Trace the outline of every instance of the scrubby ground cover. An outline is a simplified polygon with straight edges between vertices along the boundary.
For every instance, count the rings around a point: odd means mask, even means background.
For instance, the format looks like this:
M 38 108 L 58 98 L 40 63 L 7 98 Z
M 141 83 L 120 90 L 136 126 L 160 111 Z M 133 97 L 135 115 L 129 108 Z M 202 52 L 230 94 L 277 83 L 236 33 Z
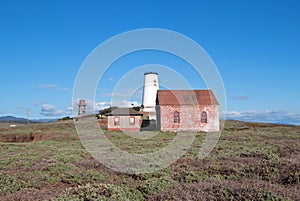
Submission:
M 219 142 L 209 156 L 202 161 L 196 157 L 206 133 L 198 133 L 192 146 L 184 156 L 170 166 L 155 173 L 141 174 L 131 174 L 119 173 L 109 169 L 92 158 L 88 152 L 81 145 L 72 121 L 54 123 L 18 126 L 18 128 L 0 128 L 0 139 L 5 142 L 0 142 L 0 200 L 137 200 L 300 200 L 300 127 L 293 126 L 227 121 Z M 134 139 L 119 132 L 106 132 L 105 134 L 116 146 L 133 153 L 146 153 L 157 150 L 165 146 L 175 137 L 175 133 L 161 133 L 146 141 Z M 30 135 L 32 140 L 22 141 L 20 135 Z

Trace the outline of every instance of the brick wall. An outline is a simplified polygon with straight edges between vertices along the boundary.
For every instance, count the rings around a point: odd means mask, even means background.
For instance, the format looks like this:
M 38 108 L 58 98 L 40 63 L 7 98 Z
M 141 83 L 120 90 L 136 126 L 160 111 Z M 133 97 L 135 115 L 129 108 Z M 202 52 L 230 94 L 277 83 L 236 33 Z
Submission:
M 159 121 L 161 131 L 169 131 L 173 132 L 182 131 L 201 131 L 210 132 L 219 131 L 219 120 L 218 105 L 195 105 L 197 106 L 189 105 L 159 105 L 159 113 L 160 117 Z M 201 112 L 204 111 L 207 113 L 207 123 L 201 123 Z M 180 123 L 174 123 L 174 113 L 175 111 L 179 112 L 180 119 Z

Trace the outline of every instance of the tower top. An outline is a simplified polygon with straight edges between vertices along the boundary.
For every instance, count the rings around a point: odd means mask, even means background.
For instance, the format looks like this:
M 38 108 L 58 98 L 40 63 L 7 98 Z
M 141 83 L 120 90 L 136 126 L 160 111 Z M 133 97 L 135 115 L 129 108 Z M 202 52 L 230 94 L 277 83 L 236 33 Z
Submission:
M 145 72 L 144 75 L 150 74 L 154 74 L 158 75 L 158 73 L 154 72 Z

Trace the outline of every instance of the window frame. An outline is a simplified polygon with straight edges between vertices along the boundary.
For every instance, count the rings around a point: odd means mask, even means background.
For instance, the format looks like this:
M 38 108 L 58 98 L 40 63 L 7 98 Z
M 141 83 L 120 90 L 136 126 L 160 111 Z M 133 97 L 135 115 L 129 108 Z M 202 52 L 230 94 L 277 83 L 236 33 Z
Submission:
M 135 117 L 134 116 L 130 116 L 129 119 L 129 125 L 133 126 L 134 124 L 135 126 Z M 132 124 L 131 119 L 133 119 L 133 123 Z
M 114 117 L 114 126 L 119 126 L 120 124 L 120 117 Z M 116 120 L 117 120 L 117 121 L 116 122 Z
M 201 114 L 201 123 L 208 123 L 208 116 L 206 111 L 202 111 Z M 204 118 L 203 119 L 203 117 L 204 117 Z
M 177 111 L 176 110 L 173 114 L 173 121 L 175 124 L 179 124 L 180 122 L 180 113 Z

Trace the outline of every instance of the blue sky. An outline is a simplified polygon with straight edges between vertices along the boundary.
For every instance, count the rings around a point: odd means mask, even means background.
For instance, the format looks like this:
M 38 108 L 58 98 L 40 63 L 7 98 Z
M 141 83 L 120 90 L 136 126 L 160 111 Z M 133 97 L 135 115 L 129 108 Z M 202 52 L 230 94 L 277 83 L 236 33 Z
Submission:
M 70 115 L 70 107 L 72 103 L 72 91 L 76 76 L 83 62 L 93 49 L 106 40 L 113 36 L 133 29 L 150 28 L 159 28 L 172 30 L 183 34 L 191 38 L 204 48 L 214 61 L 222 77 L 226 91 L 228 116 L 231 118 L 254 121 L 281 122 L 300 124 L 300 95 L 299 91 L 300 57 L 299 53 L 300 39 L 300 2 L 295 0 L 281 1 L 276 0 L 214 1 L 114 1 L 57 1 L 53 0 L 39 1 L 13 1 L 0 1 L 0 60 L 1 72 L 0 89 L 2 93 L 1 99 L 0 116 L 11 115 L 26 117 L 26 111 L 30 112 L 30 118 L 54 118 Z M 185 68 L 185 64 L 181 61 L 170 63 L 167 56 L 144 52 L 136 55 L 138 59 L 120 61 L 124 69 L 112 68 L 105 76 L 107 86 L 98 88 L 95 105 L 97 109 L 107 106 L 110 99 L 110 95 L 115 88 L 121 75 L 140 65 L 154 63 L 168 66 L 181 73 L 191 84 L 195 88 L 202 88 L 202 81 L 190 75 L 194 74 Z M 121 101 L 139 104 L 141 96 L 137 91 L 134 97 L 122 97 Z M 160 74 L 160 82 L 163 83 L 166 75 Z

